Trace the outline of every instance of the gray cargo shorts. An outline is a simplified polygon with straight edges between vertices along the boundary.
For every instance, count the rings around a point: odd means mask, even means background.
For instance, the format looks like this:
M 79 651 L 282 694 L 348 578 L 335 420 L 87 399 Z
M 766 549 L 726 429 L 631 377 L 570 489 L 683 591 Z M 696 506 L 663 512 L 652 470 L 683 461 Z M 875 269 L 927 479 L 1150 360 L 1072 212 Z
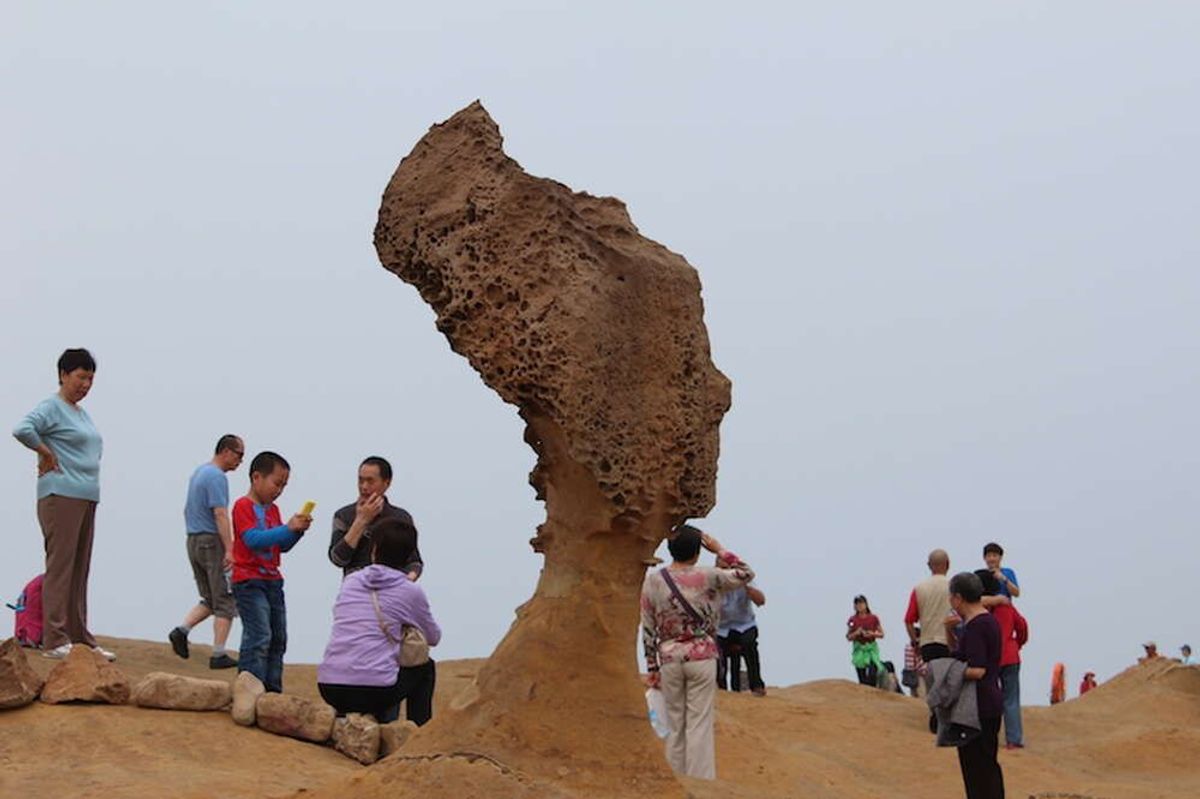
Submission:
M 187 534 L 187 550 L 201 602 L 218 618 L 232 619 L 236 614 L 236 607 L 229 582 L 224 571 L 223 561 L 225 552 L 223 543 L 217 534 L 209 533 Z

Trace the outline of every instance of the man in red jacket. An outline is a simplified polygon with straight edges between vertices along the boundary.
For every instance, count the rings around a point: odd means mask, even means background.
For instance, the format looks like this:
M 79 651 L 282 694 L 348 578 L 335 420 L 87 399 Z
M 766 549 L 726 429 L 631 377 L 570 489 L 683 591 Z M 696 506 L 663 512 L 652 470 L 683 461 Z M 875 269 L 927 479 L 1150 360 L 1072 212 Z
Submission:
M 1020 650 L 1028 640 L 1028 626 L 1025 619 L 1007 598 L 999 596 L 999 583 L 990 573 L 980 570 L 978 574 L 983 582 L 985 596 L 997 596 L 998 603 L 987 602 L 990 611 L 999 625 L 1001 638 L 1000 677 L 1003 699 L 1003 715 L 1006 749 L 1024 749 L 1020 701 Z

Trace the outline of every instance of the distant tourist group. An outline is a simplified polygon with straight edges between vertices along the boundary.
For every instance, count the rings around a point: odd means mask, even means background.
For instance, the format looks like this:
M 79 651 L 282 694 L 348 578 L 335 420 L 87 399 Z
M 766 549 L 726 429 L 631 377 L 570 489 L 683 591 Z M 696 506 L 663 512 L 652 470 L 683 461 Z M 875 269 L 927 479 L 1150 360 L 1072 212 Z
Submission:
M 1004 781 L 997 755 L 1002 720 L 1008 749 L 1024 748 L 1020 700 L 1020 650 L 1028 639 L 1028 625 L 1011 600 L 1021 594 L 1016 572 L 1002 565 L 1004 550 L 998 543 L 988 543 L 983 549 L 985 568 L 949 577 L 950 559 L 944 549 L 933 550 L 926 559 L 930 575 L 911 590 L 905 620 L 914 670 L 922 677 L 914 690 L 923 682 L 931 712 L 930 729 L 937 737 L 938 745 L 956 747 L 968 799 L 1004 799 Z
M 367 457 L 358 469 L 358 499 L 334 513 L 328 559 L 343 572 L 328 644 L 317 672 L 320 695 L 341 714 L 369 713 L 382 723 L 396 720 L 402 700 L 409 720 L 422 725 L 431 717 L 436 668 L 427 650 L 438 643 L 442 633 L 417 582 L 424 568 L 411 515 L 387 501 L 393 471 L 385 458 Z M 246 454 L 242 438 L 229 433 L 218 438 L 212 458 L 195 469 L 188 484 L 184 512 L 187 554 L 200 600 L 166 636 L 178 657 L 189 658 L 189 634 L 201 621 L 213 617 L 213 648 L 208 667 L 249 672 L 270 692 L 282 692 L 287 623 L 281 556 L 300 542 L 312 523 L 312 502 L 284 522 L 277 502 L 288 483 L 291 465 L 279 454 L 264 450 L 250 460 L 248 492 L 230 505 L 227 473 L 238 469 Z M 68 349 L 57 362 L 59 391 L 39 404 L 15 427 L 14 437 L 37 454 L 38 517 L 45 543 L 45 573 L 38 586 L 41 613 L 26 626 L 21 643 L 41 646 L 46 657 L 63 659 L 74 646 L 87 646 L 112 661 L 117 655 L 99 646 L 87 625 L 87 589 L 99 488 L 102 437 L 80 402 L 91 392 L 97 362 L 86 349 Z M 242 620 L 242 637 L 236 661 L 225 648 L 235 614 Z

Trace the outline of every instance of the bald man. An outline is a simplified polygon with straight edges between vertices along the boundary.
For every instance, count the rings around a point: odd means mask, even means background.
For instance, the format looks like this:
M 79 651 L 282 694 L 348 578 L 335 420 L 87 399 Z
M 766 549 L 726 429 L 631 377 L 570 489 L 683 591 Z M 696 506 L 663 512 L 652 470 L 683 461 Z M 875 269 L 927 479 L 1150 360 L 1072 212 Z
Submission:
M 935 659 L 951 656 L 944 619 L 951 613 L 949 598 L 949 581 L 948 574 L 950 563 L 947 553 L 941 549 L 935 549 L 929 554 L 927 563 L 931 575 L 915 586 L 911 593 L 905 621 L 910 640 L 919 649 L 922 660 L 927 663 Z
M 950 601 L 948 572 L 950 564 L 948 553 L 941 549 L 936 549 L 929 553 L 927 565 L 932 574 L 913 588 L 905 618 L 905 622 L 911 644 L 919 650 L 922 662 L 929 663 L 936 659 L 951 657 L 946 619 L 952 612 Z M 937 733 L 937 717 L 931 712 L 929 723 L 930 732 Z M 925 689 L 929 691 L 932 671 L 925 674 Z

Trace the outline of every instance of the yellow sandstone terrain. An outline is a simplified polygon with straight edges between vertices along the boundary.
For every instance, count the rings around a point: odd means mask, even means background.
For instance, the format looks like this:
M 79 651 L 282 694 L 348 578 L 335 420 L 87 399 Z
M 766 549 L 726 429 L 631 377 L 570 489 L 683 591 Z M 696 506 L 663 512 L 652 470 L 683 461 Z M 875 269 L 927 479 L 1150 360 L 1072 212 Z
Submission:
M 107 799 L 177 797 L 363 797 L 449 797 L 453 799 L 584 796 L 467 751 L 410 757 L 401 752 L 366 768 L 332 750 L 233 724 L 226 712 L 193 713 L 98 705 L 47 705 L 37 702 L 28 707 L 0 712 L 0 797 L 103 797 Z M 962 795 L 955 752 L 936 748 L 925 729 L 926 711 L 921 701 L 864 688 L 846 681 L 827 680 L 771 690 L 766 698 L 721 694 L 717 722 L 718 782 L 684 781 L 688 795 L 701 799 L 857 799 Z M 1200 796 L 1200 669 L 1163 660 L 1132 668 L 1082 698 L 1025 711 L 1027 750 L 1000 753 L 1010 797 L 1117 799 Z M 234 675 L 207 670 L 207 649 L 197 646 L 188 662 L 174 657 L 166 643 L 102 638 L 102 644 L 120 653 L 118 664 L 133 682 L 150 671 L 168 671 L 204 678 Z M 435 715 L 471 684 L 482 660 L 440 662 Z M 317 699 L 314 666 L 295 665 L 286 669 L 286 691 Z M 588 744 L 588 720 L 581 719 L 557 769 L 565 776 L 573 768 L 569 751 Z M 44 675 L 54 663 L 35 655 L 29 661 Z M 613 769 L 611 785 L 629 784 L 632 776 Z

